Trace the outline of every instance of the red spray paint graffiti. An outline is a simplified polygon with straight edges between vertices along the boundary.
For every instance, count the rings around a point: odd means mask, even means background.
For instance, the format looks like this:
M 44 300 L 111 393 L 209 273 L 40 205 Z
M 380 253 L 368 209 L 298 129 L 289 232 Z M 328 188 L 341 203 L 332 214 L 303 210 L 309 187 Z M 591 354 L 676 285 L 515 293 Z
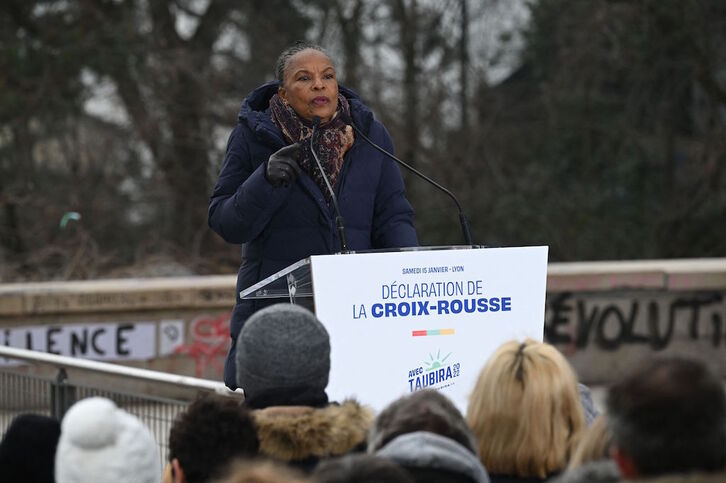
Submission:
M 223 372 L 223 363 L 226 357 L 230 338 L 230 320 L 231 312 L 227 312 L 216 317 L 207 315 L 196 318 L 191 323 L 191 343 L 180 346 L 174 352 L 191 356 L 195 361 L 196 368 L 195 372 L 197 377 L 202 377 L 210 364 L 218 372 L 220 379 Z

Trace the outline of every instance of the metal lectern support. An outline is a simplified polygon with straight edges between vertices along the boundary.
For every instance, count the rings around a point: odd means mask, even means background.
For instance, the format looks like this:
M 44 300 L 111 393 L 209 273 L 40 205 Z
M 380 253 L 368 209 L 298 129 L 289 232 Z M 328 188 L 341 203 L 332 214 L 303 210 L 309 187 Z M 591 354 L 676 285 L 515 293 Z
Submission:
M 290 302 L 291 304 L 295 304 L 295 297 L 297 290 L 297 280 L 293 273 L 288 273 L 287 278 L 288 290 Z

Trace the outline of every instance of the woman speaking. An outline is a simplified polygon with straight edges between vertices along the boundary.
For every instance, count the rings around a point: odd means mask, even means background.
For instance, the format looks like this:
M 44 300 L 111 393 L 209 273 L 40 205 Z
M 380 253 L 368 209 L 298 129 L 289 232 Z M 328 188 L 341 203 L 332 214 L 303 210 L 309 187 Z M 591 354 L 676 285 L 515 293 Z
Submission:
M 334 65 L 322 47 L 309 43 L 298 42 L 281 53 L 276 65 L 277 81 L 265 84 L 250 93 L 243 103 L 236 126 L 229 138 L 224 162 L 209 205 L 209 226 L 228 242 L 242 245 L 242 261 L 237 280 L 237 299 L 230 322 L 232 344 L 225 364 L 224 379 L 227 387 L 236 388 L 234 356 L 237 336 L 246 319 L 263 304 L 239 299 L 239 292 L 295 262 L 311 255 L 330 254 L 340 251 L 340 238 L 336 222 L 335 203 L 326 182 L 326 177 L 335 194 L 345 224 L 344 231 L 349 250 L 414 246 L 418 244 L 413 222 L 413 210 L 405 196 L 403 181 L 397 165 L 368 144 L 356 139 L 351 122 L 378 145 L 392 153 L 393 147 L 389 134 L 354 92 L 338 85 Z M 315 158 L 316 154 L 326 175 L 321 173 Z

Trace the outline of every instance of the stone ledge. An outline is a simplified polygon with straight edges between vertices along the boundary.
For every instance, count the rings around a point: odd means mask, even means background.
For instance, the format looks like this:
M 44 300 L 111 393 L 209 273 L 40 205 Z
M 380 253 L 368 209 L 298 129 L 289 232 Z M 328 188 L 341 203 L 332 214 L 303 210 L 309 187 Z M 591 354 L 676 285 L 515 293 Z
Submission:
M 189 308 L 223 307 L 231 309 L 235 302 L 234 289 L 237 277 L 233 276 L 215 276 L 149 279 L 132 279 L 14 284 L 0 285 L 0 316 L 101 312 L 109 312 Z
M 56 282 L 12 284 L 0 285 L 0 316 L 11 316 L 156 310 L 194 308 L 231 308 L 235 301 L 236 275 L 231 275 L 211 276 Z M 597 292 L 617 290 L 685 291 L 726 289 L 726 258 L 706 259 L 554 263 L 548 265 L 547 292 Z
M 661 290 L 666 291 L 726 289 L 726 258 L 712 258 L 710 259 L 689 259 L 665 260 L 586 262 L 558 263 L 549 263 L 547 292 L 582 291 L 643 290 Z

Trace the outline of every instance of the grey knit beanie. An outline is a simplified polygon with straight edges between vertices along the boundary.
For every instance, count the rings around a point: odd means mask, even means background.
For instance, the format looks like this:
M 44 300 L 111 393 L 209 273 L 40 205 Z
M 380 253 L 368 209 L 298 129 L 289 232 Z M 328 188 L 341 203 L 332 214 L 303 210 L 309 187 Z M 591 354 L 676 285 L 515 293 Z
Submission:
M 329 336 L 325 328 L 311 311 L 298 306 L 289 304 L 278 304 L 263 309 L 255 313 L 246 321 L 239 334 L 236 349 L 236 378 L 238 386 L 244 389 L 246 399 L 254 398 L 267 392 L 298 388 L 304 388 L 322 391 L 327 387 L 330 368 L 330 345 Z

